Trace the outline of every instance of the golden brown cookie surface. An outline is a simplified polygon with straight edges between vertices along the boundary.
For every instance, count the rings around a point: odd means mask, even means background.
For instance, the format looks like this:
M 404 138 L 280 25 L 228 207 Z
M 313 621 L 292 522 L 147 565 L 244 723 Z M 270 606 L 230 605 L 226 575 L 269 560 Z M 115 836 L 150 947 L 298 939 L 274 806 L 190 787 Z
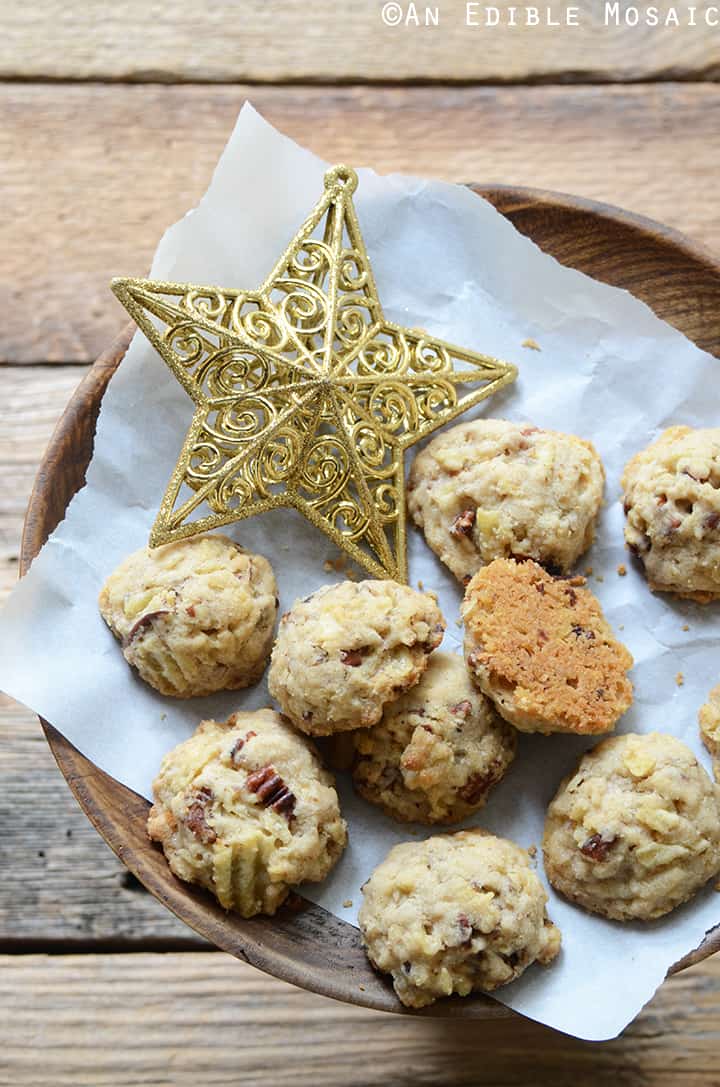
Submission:
M 461 656 L 436 651 L 419 683 L 387 707 L 378 725 L 352 733 L 357 753 L 353 768 L 353 781 L 358 792 L 398 821 L 417 821 L 430 824 L 459 822 L 483 807 L 493 786 L 501 779 L 515 756 L 516 732 L 499 717 L 489 700 L 473 685 Z
M 491 991 L 518 978 L 534 961 L 548 965 L 560 951 L 560 932 L 546 916 L 547 893 L 530 865 L 528 854 L 513 842 L 473 829 L 395 846 L 362 888 L 364 899 L 358 919 L 367 954 L 375 968 L 391 975 L 397 996 L 406 1006 L 420 1008 L 453 993 L 464 996 L 476 990 Z
M 650 588 L 655 591 L 665 591 L 702 603 L 708 603 L 720 597 L 720 428 L 695 429 L 684 426 L 675 426 L 667 429 L 656 441 L 633 457 L 626 467 L 622 479 L 626 517 L 625 538 L 627 545 L 643 564 Z
M 442 640 L 445 624 L 434 597 L 390 580 L 369 580 L 358 582 L 347 581 L 323 588 L 295 604 L 281 621 L 268 678 L 270 693 L 297 728 L 309 734 L 323 735 L 370 726 L 379 720 L 385 706 L 418 682 L 428 664 L 430 655 Z
M 596 517 L 602 501 L 604 469 L 592 444 L 572 435 L 499 419 L 485 419 L 462 423 L 440 433 L 416 456 L 408 481 L 408 507 L 415 522 L 423 531 L 428 545 L 461 581 L 497 557 L 531 558 L 557 573 L 568 572 L 592 542 Z
M 172 872 L 181 879 L 207 887 L 225 908 L 235 910 L 246 918 L 258 913 L 273 914 L 296 883 L 322 880 L 338 860 L 346 844 L 346 826 L 340 814 L 333 778 L 321 765 L 309 740 L 299 735 L 272 709 L 235 713 L 226 722 L 204 721 L 190 738 L 166 754 L 153 787 L 155 801 L 148 818 L 148 835 L 161 843 Z
M 715 778 L 720 784 L 720 684 L 710 692 L 707 703 L 703 705 L 699 713 L 700 732 L 704 743 L 713 758 Z
M 720 870 L 720 788 L 714 785 L 689 748 L 676 738 L 667 734 L 652 733 L 643 735 L 629 734 L 606 739 L 581 759 L 576 771 L 562 782 L 548 810 L 543 844 L 546 873 L 553 887 L 584 908 L 616 920 L 659 918 L 687 900 Z
M 126 660 L 147 683 L 166 696 L 186 698 L 248 687 L 260 679 L 270 652 L 277 609 L 277 589 L 272 569 L 265 557 L 247 553 L 224 535 L 198 536 L 153 549 L 144 548 L 130 555 L 108 578 L 98 598 L 101 615 L 121 643 Z
M 595 596 L 584 587 L 584 578 L 560 579 L 552 577 L 534 562 L 517 563 L 510 560 L 497 560 L 477 572 L 467 587 L 461 611 L 465 625 L 465 654 L 470 673 L 504 718 L 521 731 L 596 733 L 610 730 L 632 702 L 632 686 L 626 674 L 634 661 L 625 647 L 615 639 Z

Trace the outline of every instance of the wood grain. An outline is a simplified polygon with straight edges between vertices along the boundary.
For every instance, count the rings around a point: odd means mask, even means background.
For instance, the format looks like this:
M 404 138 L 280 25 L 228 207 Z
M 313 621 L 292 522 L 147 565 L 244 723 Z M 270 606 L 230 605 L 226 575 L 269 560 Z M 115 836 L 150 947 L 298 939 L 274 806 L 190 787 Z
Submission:
M 85 367 L 39 367 L 0 367 L 0 470 L 3 476 L 0 491 L 0 604 L 17 579 L 17 564 L 22 526 L 27 500 L 40 458 L 62 411 L 80 380 L 87 371 Z
M 190 953 L 181 955 L 43 956 L 0 957 L 1 1044 L 0 1087 L 31 1084 L 35 1087 L 141 1087 L 215 1085 L 318 1087 L 398 1087 L 406 1085 L 529 1087 L 716 1087 L 718 1082 L 720 959 L 711 960 L 666 983 L 635 1023 L 619 1039 L 600 1045 L 577 1041 L 518 1017 L 472 1025 L 449 1020 L 405 1019 L 340 1004 L 293 989 L 221 954 Z
M 0 798 L 0 871 L 6 874 L 0 884 L 0 949 L 6 952 L 38 948 L 70 949 L 90 946 L 121 949 L 205 946 L 202 941 L 146 891 L 111 852 L 82 813 L 55 764 L 36 715 L 0 694 L 0 734 L 3 738 Z
M 274 124 L 328 159 L 371 165 L 381 171 L 403 170 L 458 181 L 476 180 L 554 188 L 618 204 L 663 221 L 720 250 L 720 224 L 713 199 L 720 117 L 720 88 L 710 85 L 661 85 L 620 87 L 447 88 L 180 86 L 14 85 L 0 86 L 4 124 L 0 133 L 0 179 L 4 196 L 4 256 L 0 278 L 0 358 L 12 362 L 91 362 L 121 326 L 124 316 L 107 285 L 113 274 L 145 274 L 160 234 L 200 198 L 244 99 L 248 95 Z M 17 19 L 37 5 L 15 5 Z
M 231 0 L 223 5 L 186 5 L 180 16 L 173 5 L 132 0 L 109 4 L 99 0 L 67 5 L 66 0 L 36 0 L 31 4 L 7 5 L 0 42 L 0 74 L 1 78 L 257 82 L 316 81 L 402 81 L 413 80 L 494 82 L 548 80 L 610 81 L 672 78 L 715 79 L 720 68 L 720 37 L 709 26 L 656 28 L 606 25 L 604 4 L 579 3 L 581 16 L 578 27 L 508 27 L 506 17 L 494 29 L 467 25 L 465 0 L 437 0 L 439 26 L 383 25 L 380 0 L 355 0 L 351 5 L 332 0 Z M 655 0 L 662 14 L 675 6 L 684 17 L 690 5 L 686 0 Z M 507 14 L 510 0 L 495 0 L 495 6 Z M 416 5 L 422 19 L 427 5 Z M 552 4 L 556 14 L 566 7 Z
M 352 927 L 313 904 L 299 900 L 297 909 L 283 908 L 271 919 L 259 916 L 247 921 L 221 910 L 215 901 L 199 889 L 179 883 L 170 873 L 159 850 L 150 847 L 145 830 L 148 803 L 100 771 L 74 749 L 51 725 L 42 723 L 61 770 L 88 818 L 126 865 L 155 896 L 213 944 L 258 967 L 310 990 L 367 1007 L 405 1013 L 385 982 L 370 970 Z M 635 285 L 633 260 L 640 262 L 643 295 L 664 318 L 692 324 L 700 313 L 699 335 L 720 352 L 720 307 L 709 302 L 720 289 L 720 266 L 707 255 L 659 225 L 548 193 L 509 189 L 480 192 L 548 250 L 562 253 L 566 262 L 581 268 L 590 260 L 595 274 L 616 285 Z M 73 492 L 81 486 L 91 453 L 95 419 L 107 381 L 123 356 L 131 330 L 127 330 L 97 360 L 66 409 L 39 468 L 26 515 L 20 561 L 23 573 L 61 517 Z M 484 1019 L 506 1013 L 485 997 L 478 995 L 464 1000 L 454 999 L 424 1010 L 428 1016 L 441 1015 Z M 711 954 L 720 945 L 720 927 L 700 947 L 672 969 L 680 969 Z

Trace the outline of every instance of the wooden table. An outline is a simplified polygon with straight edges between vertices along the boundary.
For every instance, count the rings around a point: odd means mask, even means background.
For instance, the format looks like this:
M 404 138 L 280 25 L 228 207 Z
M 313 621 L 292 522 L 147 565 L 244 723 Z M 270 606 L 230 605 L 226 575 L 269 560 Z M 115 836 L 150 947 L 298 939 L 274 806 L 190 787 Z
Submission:
M 3 14 L 0 72 L 4 121 L 0 142 L 4 218 L 0 339 L 0 597 L 12 586 L 24 507 L 38 460 L 61 409 L 93 358 L 124 322 L 107 284 L 113 274 L 142 274 L 162 231 L 200 197 L 242 101 L 248 96 L 272 122 L 328 159 L 462 180 L 545 186 L 613 202 L 666 222 L 716 249 L 720 248 L 716 187 L 720 125 L 720 30 L 601 27 L 599 5 L 587 4 L 582 28 L 479 29 L 462 26 L 462 3 L 444 0 L 439 27 L 383 27 L 379 2 L 245 0 L 184 8 L 137 0 L 36 1 Z M 599 1046 L 580 1043 L 518 1019 L 484 1025 L 408 1019 L 342 1006 L 269 978 L 205 945 L 176 921 L 133 880 L 84 820 L 55 767 L 33 714 L 0 696 L 3 741 L 0 778 L 0 1085 L 267 1084 L 577 1084 L 720 1085 L 720 960 L 710 960 L 668 982 L 622 1039 Z

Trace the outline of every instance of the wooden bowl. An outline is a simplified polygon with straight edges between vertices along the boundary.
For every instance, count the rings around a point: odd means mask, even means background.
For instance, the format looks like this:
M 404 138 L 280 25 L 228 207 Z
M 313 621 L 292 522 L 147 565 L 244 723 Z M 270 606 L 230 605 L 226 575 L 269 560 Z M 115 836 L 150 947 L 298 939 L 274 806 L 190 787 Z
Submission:
M 90 821 L 122 861 L 156 897 L 207 940 L 252 965 L 296 985 L 344 1001 L 386 1011 L 405 1012 L 385 980 L 372 971 L 362 951 L 356 929 L 320 907 L 300 899 L 297 908 L 285 908 L 275 917 L 244 920 L 221 909 L 210 895 L 173 878 L 160 850 L 150 845 L 145 830 L 148 802 L 95 767 L 48 723 L 43 721 L 44 732 L 64 777 Z M 551 192 L 517 188 L 472 186 L 523 232 L 561 261 L 612 285 L 626 287 L 703 348 L 720 356 L 720 264 L 706 251 L 670 229 L 612 207 Z M 125 354 L 133 329 L 129 326 L 95 363 L 69 403 L 55 431 L 38 472 L 27 511 L 20 560 L 22 575 L 62 517 L 72 496 L 82 486 L 92 450 L 97 414 L 106 385 Z M 486 996 L 446 1000 L 419 1014 L 486 1019 L 514 1014 Z M 713 930 L 700 947 L 672 968 L 673 973 L 720 950 L 720 927 Z

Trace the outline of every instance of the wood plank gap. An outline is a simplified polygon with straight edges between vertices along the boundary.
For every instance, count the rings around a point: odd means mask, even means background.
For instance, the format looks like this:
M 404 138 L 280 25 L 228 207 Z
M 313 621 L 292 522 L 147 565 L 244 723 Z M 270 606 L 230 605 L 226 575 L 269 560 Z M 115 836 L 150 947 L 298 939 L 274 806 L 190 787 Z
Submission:
M 18 939 L 0 940 L 0 955 L 22 956 L 40 954 L 50 956 L 160 953 L 164 954 L 208 952 L 222 954 L 220 950 L 198 937 L 166 939 L 144 938 L 140 940 L 124 939 L 112 939 L 77 941 L 69 940 Z
M 23 359 L 19 360 L 5 359 L 0 359 L 0 372 L 8 371 L 12 369 L 21 369 L 25 367 L 37 367 L 49 366 L 53 368 L 58 367 L 87 367 L 87 361 L 82 359 L 50 360 L 42 358 L 36 359 Z
M 390 78 L 363 78 L 357 75 L 325 77 L 308 73 L 299 78 L 223 78 L 183 78 L 182 73 L 134 73 L 130 76 L 107 77 L 103 78 L 16 74 L 0 71 L 0 87 L 16 85 L 105 87 L 146 85 L 150 86 L 195 87 L 237 86 L 252 89 L 274 87 L 290 90 L 329 88 L 387 89 L 442 88 L 464 89 L 481 88 L 565 87 L 648 86 L 665 83 L 681 83 L 685 85 L 720 83 L 720 64 L 713 62 L 702 68 L 692 69 L 672 66 L 636 76 L 614 76 L 600 71 L 588 73 L 573 69 L 560 73 L 530 72 L 518 78 L 494 76 L 488 78 L 445 75 L 439 77 L 425 76 Z
M 319 87 L 86 84 L 45 86 L 29 83 L 0 86 L 6 124 L 0 138 L 0 171 L 7 204 L 4 271 L 0 283 L 6 319 L 0 331 L 0 357 L 14 363 L 34 360 L 91 362 L 128 319 L 108 286 L 113 274 L 144 274 L 161 232 L 196 203 L 205 189 L 244 99 L 248 96 L 270 122 L 324 158 L 455 181 L 475 180 L 559 189 L 621 205 L 672 225 L 709 246 L 720 243 L 720 230 L 712 201 L 719 85 L 674 83 L 595 87 Z

